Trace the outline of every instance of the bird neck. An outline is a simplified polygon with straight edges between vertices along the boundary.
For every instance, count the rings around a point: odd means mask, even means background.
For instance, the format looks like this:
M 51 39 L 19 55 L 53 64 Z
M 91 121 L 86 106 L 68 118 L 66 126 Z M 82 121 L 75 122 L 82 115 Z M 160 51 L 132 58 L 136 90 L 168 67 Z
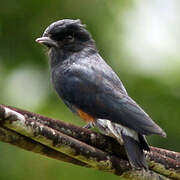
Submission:
M 96 53 L 98 53 L 98 51 L 95 46 L 87 46 L 87 47 L 83 49 L 80 51 L 75 52 L 63 50 L 58 49 L 58 50 L 54 48 L 50 49 L 48 53 L 50 61 L 50 64 L 51 68 L 54 68 L 62 63 L 62 62 L 67 61 L 71 61 L 71 62 L 75 61 L 80 58 L 85 58 L 90 56 Z
M 51 48 L 51 50 L 50 48 L 48 53 L 49 59 L 50 67 L 53 68 L 59 64 L 59 63 L 63 62 L 65 58 L 64 56 L 65 52 L 64 54 L 62 50 L 58 50 L 54 48 Z

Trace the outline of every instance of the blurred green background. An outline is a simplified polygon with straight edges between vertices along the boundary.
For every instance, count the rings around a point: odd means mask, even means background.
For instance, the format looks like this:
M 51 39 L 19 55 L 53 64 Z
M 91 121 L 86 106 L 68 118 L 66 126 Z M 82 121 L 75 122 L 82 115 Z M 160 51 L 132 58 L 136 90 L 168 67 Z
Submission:
M 167 133 L 168 137 L 164 138 L 156 136 L 148 137 L 148 140 L 151 145 L 176 151 L 180 151 L 180 123 L 179 119 L 180 115 L 180 40 L 179 36 L 180 32 L 180 2 L 176 0 L 141 1 L 99 0 L 56 0 L 52 1 L 46 0 L 42 1 L 36 0 L 27 1 L 23 0 L 7 0 L 1 3 L 0 12 L 0 103 L 2 103 L 22 108 L 54 118 L 59 119 L 82 126 L 83 122 L 69 111 L 59 99 L 51 86 L 50 81 L 48 63 L 48 59 L 46 55 L 46 49 L 35 42 L 36 38 L 41 36 L 45 28 L 51 23 L 59 19 L 70 18 L 74 19 L 79 18 L 85 24 L 95 40 L 100 53 L 121 78 L 130 96 L 140 104 L 145 110 Z M 119 177 L 109 174 L 90 169 L 82 168 L 54 160 L 22 150 L 7 144 L 0 143 L 0 180 L 30 180 L 39 179 L 48 180 L 52 179 L 55 180 L 84 179 L 88 180 L 97 179 L 110 180 L 120 179 Z

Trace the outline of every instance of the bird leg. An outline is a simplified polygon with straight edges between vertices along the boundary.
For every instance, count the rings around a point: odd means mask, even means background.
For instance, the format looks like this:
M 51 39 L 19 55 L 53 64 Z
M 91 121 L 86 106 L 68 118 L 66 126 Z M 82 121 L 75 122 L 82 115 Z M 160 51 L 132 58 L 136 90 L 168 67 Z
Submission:
M 84 126 L 82 127 L 88 129 L 93 128 L 93 124 L 94 123 L 90 122 L 88 123 Z

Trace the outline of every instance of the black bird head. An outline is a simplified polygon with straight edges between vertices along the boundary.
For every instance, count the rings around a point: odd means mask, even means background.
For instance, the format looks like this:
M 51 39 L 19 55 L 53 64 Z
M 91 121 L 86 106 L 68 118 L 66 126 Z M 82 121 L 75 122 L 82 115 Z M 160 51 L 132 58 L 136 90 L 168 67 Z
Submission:
M 81 24 L 81 22 L 80 20 L 64 19 L 65 20 L 60 20 L 49 25 L 44 32 L 42 37 L 36 39 L 36 42 L 43 44 L 49 48 L 49 49 L 53 49 L 64 51 L 67 53 L 68 52 L 76 52 L 80 51 L 86 47 L 92 47 L 96 49 L 95 46 L 94 40 L 91 37 L 90 33 L 85 29 L 85 25 Z

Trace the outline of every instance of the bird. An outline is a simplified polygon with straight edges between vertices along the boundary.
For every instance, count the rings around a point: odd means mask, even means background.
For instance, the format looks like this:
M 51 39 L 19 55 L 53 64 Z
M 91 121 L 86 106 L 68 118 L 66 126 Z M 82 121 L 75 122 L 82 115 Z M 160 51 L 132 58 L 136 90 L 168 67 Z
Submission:
M 63 19 L 52 23 L 45 30 L 42 37 L 36 39 L 37 42 L 46 46 L 48 51 L 51 79 L 53 86 L 58 95 L 71 111 L 76 114 L 86 122 L 85 128 L 96 127 L 105 135 L 115 138 L 118 142 L 124 146 L 129 162 L 134 169 L 149 169 L 145 157 L 145 151 L 151 151 L 145 136 L 150 135 L 159 135 L 166 138 L 166 134 L 151 118 L 128 94 L 121 80 L 109 65 L 104 60 L 100 55 L 95 42 L 84 24 L 83 25 L 79 19 Z

